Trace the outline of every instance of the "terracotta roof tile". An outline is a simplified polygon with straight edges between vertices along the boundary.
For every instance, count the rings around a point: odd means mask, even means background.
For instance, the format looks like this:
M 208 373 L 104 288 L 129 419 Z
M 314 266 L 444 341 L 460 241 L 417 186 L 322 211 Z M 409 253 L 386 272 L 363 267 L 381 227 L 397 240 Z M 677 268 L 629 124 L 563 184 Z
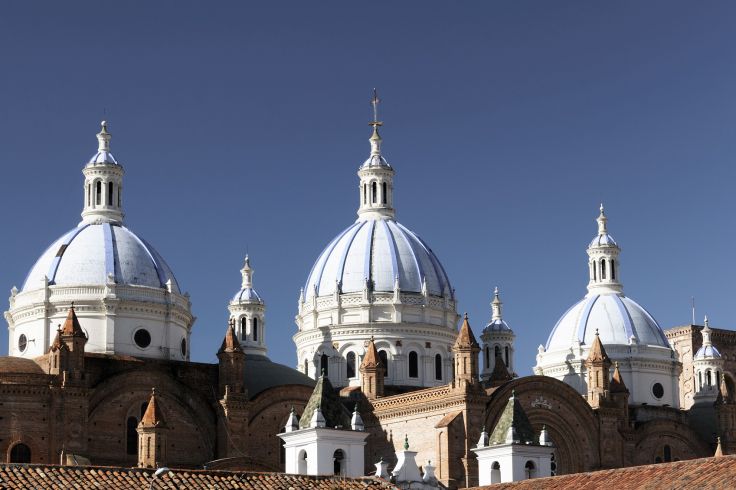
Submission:
M 366 348 L 366 353 L 363 360 L 361 367 L 376 367 L 381 365 L 381 361 L 374 343 L 373 337 L 371 337 Z
M 629 392 L 625 384 L 622 376 L 619 369 L 618 362 L 616 362 L 614 372 L 611 379 L 609 391 L 612 393 L 622 393 Z
M 62 336 L 69 336 L 86 338 L 75 312 L 74 306 L 72 304 L 62 328 Z
M 588 362 L 608 362 L 610 365 L 610 359 L 607 354 L 600 339 L 597 331 L 587 359 Z
M 234 323 L 231 321 L 228 327 L 224 338 L 221 346 L 217 354 L 224 352 L 243 352 L 241 345 L 236 336 L 234 327 Z
M 141 420 L 140 425 L 143 427 L 166 427 L 165 419 L 159 403 L 154 389 L 152 393 L 145 412 Z
M 490 490 L 550 490 L 565 489 L 588 490 L 614 487 L 629 490 L 653 490 L 657 489 L 680 490 L 690 489 L 709 490 L 731 489 L 736 488 L 736 456 L 715 457 L 667 463 L 640 466 L 558 476 L 549 478 L 541 478 L 509 483 L 504 483 L 481 487 Z

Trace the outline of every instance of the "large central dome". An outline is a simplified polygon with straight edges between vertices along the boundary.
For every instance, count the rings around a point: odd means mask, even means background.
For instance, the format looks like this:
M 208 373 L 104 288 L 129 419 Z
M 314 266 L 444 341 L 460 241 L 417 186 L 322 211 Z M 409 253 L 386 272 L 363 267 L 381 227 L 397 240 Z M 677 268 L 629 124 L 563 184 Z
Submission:
M 454 292 L 447 274 L 431 248 L 417 235 L 395 220 L 393 201 L 393 168 L 382 155 L 378 121 L 374 112 L 373 132 L 370 138 L 371 153 L 358 170 L 360 181 L 358 219 L 330 242 L 313 265 L 299 299 L 299 311 L 295 319 L 300 331 L 294 336 L 299 362 L 298 369 L 315 379 L 323 372 L 335 386 L 360 386 L 359 366 L 368 340 L 373 339 L 386 371 L 385 384 L 404 388 L 434 386 L 446 383 L 452 377 L 452 346 L 456 338 L 458 318 Z
M 375 291 L 392 292 L 397 286 L 401 291 L 421 293 L 425 287 L 428 293 L 434 295 L 452 294 L 449 280 L 437 257 L 421 238 L 393 219 L 369 219 L 356 222 L 341 233 L 328 245 L 320 255 L 309 276 L 305 288 L 307 294 L 320 296 L 334 293 L 338 286 L 342 293 L 360 292 L 368 286 Z

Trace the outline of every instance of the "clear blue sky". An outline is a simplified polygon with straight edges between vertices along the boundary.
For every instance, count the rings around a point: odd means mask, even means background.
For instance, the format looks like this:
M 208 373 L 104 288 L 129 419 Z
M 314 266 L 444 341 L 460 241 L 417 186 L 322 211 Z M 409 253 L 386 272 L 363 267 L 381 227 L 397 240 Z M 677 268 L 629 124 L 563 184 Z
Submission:
M 0 244 L 0 288 L 19 287 L 32 264 L 53 239 L 77 224 L 82 205 L 82 166 L 95 150 L 99 119 L 109 119 L 114 155 L 125 165 L 126 224 L 154 245 L 172 266 L 183 289 L 191 293 L 196 322 L 192 339 L 192 359 L 212 362 L 226 327 L 227 301 L 240 285 L 239 271 L 247 247 L 255 269 L 255 285 L 267 303 L 267 339 L 271 358 L 292 366 L 296 363 L 292 339 L 298 294 L 316 257 L 329 240 L 356 218 L 358 166 L 368 154 L 371 88 L 379 87 L 385 154 L 396 170 L 397 219 L 428 241 L 444 265 L 477 335 L 489 318 L 492 286 L 501 286 L 506 318 L 517 333 L 517 367 L 529 374 L 537 349 L 564 311 L 584 295 L 587 278 L 586 245 L 595 233 L 598 202 L 605 201 L 611 233 L 623 247 L 620 273 L 627 293 L 647 308 L 665 328 L 690 322 L 690 296 L 716 327 L 734 328 L 734 195 L 736 143 L 736 3 L 728 1 L 536 2 L 92 2 L 5 2 L 0 5 L 0 155 L 4 230 Z M 7 330 L 2 328 L 1 349 L 7 353 Z

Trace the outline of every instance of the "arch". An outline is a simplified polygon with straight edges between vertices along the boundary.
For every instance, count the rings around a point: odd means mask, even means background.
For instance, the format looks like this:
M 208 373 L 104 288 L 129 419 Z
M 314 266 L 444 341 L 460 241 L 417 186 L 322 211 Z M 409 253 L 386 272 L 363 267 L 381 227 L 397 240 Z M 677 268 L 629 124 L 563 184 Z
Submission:
M 120 208 L 121 206 L 121 192 L 122 188 L 119 184 L 118 186 L 117 191 L 117 207 Z
M 698 370 L 698 390 L 701 390 L 703 386 L 702 379 L 702 371 Z
M 138 421 L 136 417 L 132 416 L 127 418 L 126 425 L 126 454 L 134 456 L 137 456 L 138 452 L 138 435 L 137 431 Z
M 435 379 L 439 381 L 443 380 L 443 374 L 442 357 L 439 353 L 435 355 Z
M 411 351 L 409 354 L 409 378 L 419 378 L 419 364 L 418 355 L 416 351 Z
M 501 357 L 501 349 L 499 345 L 495 345 L 494 348 L 494 366 L 495 364 L 495 359 Z
M 501 475 L 500 466 L 499 462 L 495 461 L 494 461 L 491 466 L 491 479 L 490 483 L 492 484 L 501 482 Z
M 710 387 L 712 386 L 711 371 L 709 368 L 706 372 L 706 384 L 709 388 Z
M 532 460 L 528 460 L 525 464 L 525 477 L 526 479 L 530 479 L 535 478 L 536 474 L 536 467 L 533 461 Z
M 243 341 L 247 340 L 247 317 L 243 316 L 240 320 L 241 338 Z
M 367 204 L 367 184 L 363 184 L 363 204 Z
M 297 473 L 301 475 L 307 475 L 307 460 L 308 456 L 307 451 L 303 449 L 299 452 L 298 459 L 298 464 Z
M 349 351 L 346 356 L 347 378 L 352 378 L 356 377 L 356 355 L 354 351 Z
M 111 206 L 112 206 L 113 202 L 113 184 L 112 182 L 108 182 L 107 191 L 107 204 Z
M 21 442 L 20 442 L 12 446 L 9 453 L 9 463 L 31 463 L 31 450 L 29 446 Z
M 377 203 L 377 184 L 374 180 L 371 185 L 372 193 L 372 203 L 375 204 Z
M 509 365 L 509 347 L 508 345 L 504 347 L 504 359 L 505 365 L 508 369 Z
M 343 450 L 337 449 L 333 454 L 333 471 L 334 475 L 344 476 L 345 472 L 345 454 Z
M 101 199 L 102 189 L 102 185 L 101 181 L 97 180 L 95 186 L 95 201 L 96 205 L 100 205 L 102 204 Z
M 595 262 L 592 264 L 593 276 L 593 280 L 596 281 L 597 281 L 597 266 Z
M 378 352 L 381 363 L 383 366 L 384 378 L 387 378 L 389 373 L 388 364 L 388 355 L 386 350 L 379 350 Z
M 320 375 L 329 376 L 329 358 L 326 354 L 322 353 L 320 357 Z
M 91 206 L 92 202 L 92 184 L 88 184 L 87 187 L 87 205 L 88 207 Z
M 672 460 L 672 453 L 670 445 L 666 444 L 665 443 L 663 450 L 663 458 L 664 462 L 671 462 Z
M 612 280 L 616 280 L 616 275 L 615 262 L 612 258 L 610 261 L 610 266 L 611 278 Z
M 382 184 L 382 204 L 387 204 L 387 184 L 388 183 L 384 182 Z
M 259 318 L 255 317 L 252 320 L 252 337 L 254 342 L 258 342 L 258 319 Z
M 607 279 L 606 278 L 606 259 L 602 259 L 601 262 L 601 280 Z
M 486 370 L 490 369 L 490 350 L 488 346 L 486 345 L 484 349 L 484 366 Z

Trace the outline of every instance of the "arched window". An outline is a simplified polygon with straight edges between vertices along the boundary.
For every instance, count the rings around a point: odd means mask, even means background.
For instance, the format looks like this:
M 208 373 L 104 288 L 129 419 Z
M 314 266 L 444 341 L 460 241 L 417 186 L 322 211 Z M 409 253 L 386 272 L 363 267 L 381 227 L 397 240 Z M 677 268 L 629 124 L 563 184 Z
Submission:
M 382 184 L 382 202 L 383 204 L 387 204 L 387 184 L 388 183 L 384 182 Z
M 601 261 L 601 280 L 606 279 L 606 261 L 607 260 L 603 259 Z
M 493 462 L 491 466 L 491 484 L 495 483 L 499 483 L 501 482 L 501 478 L 500 465 L 498 462 Z
M 88 184 L 87 189 L 87 206 L 91 206 L 92 198 L 92 185 L 90 184 Z
M 326 354 L 322 354 L 320 358 L 320 365 L 321 375 L 328 376 L 329 376 L 328 369 L 328 362 L 329 358 Z
M 120 208 L 121 206 L 121 188 L 122 187 L 118 186 L 117 197 L 117 207 Z
M 335 475 L 343 475 L 344 473 L 343 462 L 344 464 L 344 454 L 342 450 L 338 449 L 333 454 L 333 471 Z
M 377 203 L 377 184 L 378 183 L 374 182 L 372 184 L 372 202 L 373 204 Z
M 252 333 L 253 341 L 256 342 L 258 341 L 258 320 L 257 318 L 253 318 L 252 323 Z
M 670 462 L 672 461 L 672 457 L 671 448 L 669 445 L 665 445 L 663 449 L 664 462 Z
M 409 378 L 418 378 L 418 373 L 419 369 L 418 362 L 418 355 L 415 351 L 409 352 Z
M 593 271 L 593 280 L 596 281 L 597 281 L 597 267 L 595 263 L 595 261 L 592 265 Z
M 435 379 L 438 380 L 442 380 L 443 376 L 442 356 L 440 354 L 436 354 L 435 357 Z
M 247 319 L 246 317 L 242 317 L 240 321 L 241 335 L 241 340 L 245 341 L 246 339 L 247 341 Z
M 356 357 L 355 353 L 351 351 L 347 353 L 346 359 L 347 371 L 347 378 L 354 378 L 356 375 Z
M 385 378 L 388 377 L 388 356 L 386 351 L 384 350 L 380 350 L 379 353 L 379 357 L 381 361 L 381 363 L 383 367 L 383 373 Z
M 19 443 L 12 447 L 10 454 L 10 463 L 31 463 L 31 451 L 28 445 L 21 443 Z
M 611 278 L 613 280 L 617 279 L 616 278 L 615 271 L 615 262 L 614 260 L 610 260 Z
M 706 383 L 708 387 L 712 386 L 711 379 L 711 371 L 709 370 L 707 371 L 706 372 Z
M 114 183 L 110 182 L 108 184 L 108 192 L 107 201 L 108 205 L 112 205 L 113 203 L 113 184 Z
M 508 369 L 509 365 L 509 348 L 510 347 L 506 346 L 504 348 L 504 359 L 505 365 Z
M 501 357 L 501 351 L 500 346 L 496 345 L 494 348 L 494 366 L 495 364 L 495 359 L 496 359 Z
M 526 479 L 531 479 L 535 477 L 535 465 L 533 461 L 530 460 L 526 462 L 525 467 L 525 473 Z
M 128 417 L 126 424 L 126 453 L 129 455 L 137 455 L 138 449 L 138 435 L 137 431 L 138 421 L 135 417 L 131 416 L 132 417 Z
M 658 456 L 656 457 L 655 458 L 655 463 L 657 464 L 662 463 L 662 458 Z
M 101 204 L 101 199 L 102 185 L 100 181 L 96 181 L 96 196 L 95 200 L 97 206 Z
M 486 344 L 484 351 L 484 365 L 486 369 L 490 369 L 490 350 L 488 346 Z
M 302 475 L 306 475 L 307 473 L 307 454 L 306 450 L 302 450 L 299 454 L 298 459 L 298 474 Z
M 698 371 L 698 389 L 702 389 L 703 384 L 702 381 L 702 372 L 700 371 Z
M 304 359 L 304 373 L 305 375 L 309 375 L 309 364 L 307 359 Z
M 363 187 L 363 204 L 367 204 L 367 184 L 364 184 Z

